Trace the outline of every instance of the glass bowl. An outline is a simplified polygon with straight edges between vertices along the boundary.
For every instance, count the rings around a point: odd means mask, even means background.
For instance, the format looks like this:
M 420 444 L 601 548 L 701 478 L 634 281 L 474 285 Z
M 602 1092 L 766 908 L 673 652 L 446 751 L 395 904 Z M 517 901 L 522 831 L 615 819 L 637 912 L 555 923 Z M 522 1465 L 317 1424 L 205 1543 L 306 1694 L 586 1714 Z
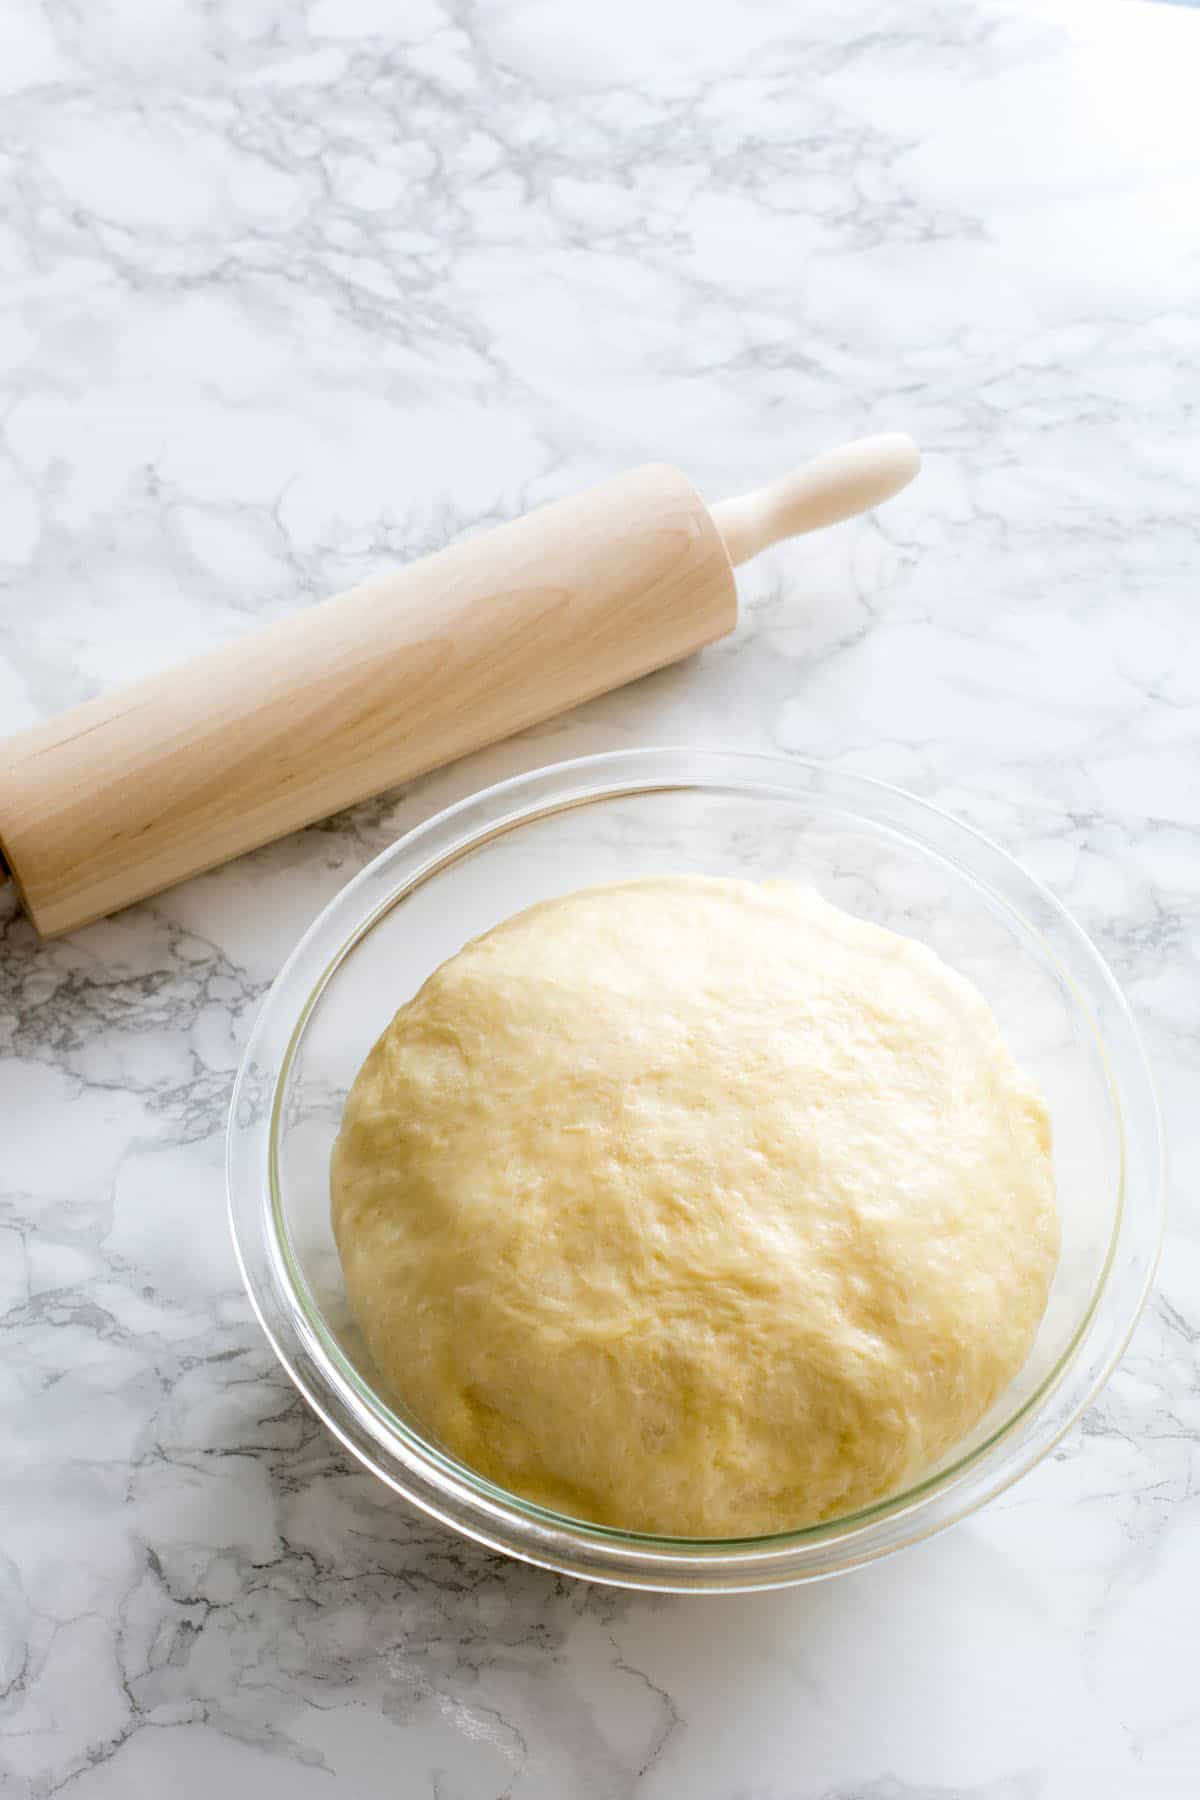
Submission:
M 439 814 L 380 855 L 320 914 L 282 970 L 257 1019 L 234 1090 L 227 1174 L 234 1237 L 248 1292 L 269 1340 L 300 1391 L 339 1439 L 388 1485 L 454 1530 L 500 1551 L 588 1579 L 673 1591 L 751 1590 L 832 1575 L 929 1536 L 981 1506 L 1040 1460 L 1090 1401 L 1119 1358 L 1148 1292 L 1162 1229 L 1161 1145 L 1157 1106 L 1145 1057 L 1124 999 L 1093 946 L 1051 895 L 995 845 L 938 811 L 884 784 L 777 756 L 653 749 L 592 756 L 502 783 Z M 547 1511 L 493 1485 L 445 1452 L 384 1396 L 348 1310 L 329 1218 L 328 1164 L 345 1097 L 360 1064 L 398 1006 L 460 945 L 525 906 L 588 884 L 645 875 L 686 872 L 806 881 L 845 910 L 923 940 L 985 992 L 1019 1061 L 1039 1080 L 1052 1112 L 1063 1251 L 1046 1314 L 1025 1368 L 975 1431 L 915 1485 L 857 1513 L 781 1535 L 735 1540 L 672 1539 L 611 1529 Z

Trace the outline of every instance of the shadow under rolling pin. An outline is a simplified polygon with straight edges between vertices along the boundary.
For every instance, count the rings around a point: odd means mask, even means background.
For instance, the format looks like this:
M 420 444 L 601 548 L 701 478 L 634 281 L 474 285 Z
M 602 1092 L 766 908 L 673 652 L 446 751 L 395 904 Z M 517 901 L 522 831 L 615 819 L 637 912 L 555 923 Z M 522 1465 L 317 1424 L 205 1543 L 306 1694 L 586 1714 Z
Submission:
M 0 856 L 33 923 L 44 937 L 66 932 L 681 658 L 734 629 L 738 617 L 734 567 L 781 539 L 846 519 L 891 497 L 916 475 L 920 459 L 911 439 L 889 433 L 828 452 L 766 487 L 708 508 L 683 474 L 667 465 L 647 465 L 353 589 L 185 664 L 111 692 L 0 743 Z

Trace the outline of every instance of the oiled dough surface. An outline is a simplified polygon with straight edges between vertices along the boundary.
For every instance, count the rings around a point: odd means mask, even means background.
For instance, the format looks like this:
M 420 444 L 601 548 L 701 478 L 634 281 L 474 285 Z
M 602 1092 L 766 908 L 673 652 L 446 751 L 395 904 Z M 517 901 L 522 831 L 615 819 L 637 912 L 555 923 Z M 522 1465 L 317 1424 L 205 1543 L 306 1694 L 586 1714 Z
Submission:
M 686 1536 L 739 1535 L 786 1529 L 864 1505 L 914 1478 L 971 1428 L 1022 1365 L 1043 1311 L 1059 1248 L 1047 1116 L 976 990 L 919 944 L 850 917 L 802 887 L 680 877 L 591 888 L 528 910 L 463 949 L 401 1009 L 368 1058 L 351 1091 L 332 1162 L 333 1218 L 351 1305 L 392 1394 L 447 1449 L 500 1484 L 558 1510 L 621 1527 Z

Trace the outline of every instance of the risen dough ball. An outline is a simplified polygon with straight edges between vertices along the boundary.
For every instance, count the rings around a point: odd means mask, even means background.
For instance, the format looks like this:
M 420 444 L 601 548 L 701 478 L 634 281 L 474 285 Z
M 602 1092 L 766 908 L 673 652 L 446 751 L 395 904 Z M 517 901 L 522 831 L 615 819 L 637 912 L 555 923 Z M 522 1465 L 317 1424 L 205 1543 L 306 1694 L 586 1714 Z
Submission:
M 980 994 L 921 945 L 850 917 L 801 887 L 711 879 L 656 879 L 589 889 L 522 913 L 453 956 L 397 1014 L 355 1080 L 332 1161 L 333 1218 L 351 1305 L 383 1377 L 403 1407 L 454 1455 L 506 1488 L 562 1512 L 619 1527 L 692 1537 L 755 1534 L 800 1526 L 860 1507 L 912 1480 L 972 1428 L 1023 1363 L 1044 1308 L 1059 1245 L 1047 1117 L 1041 1098 L 1015 1065 Z

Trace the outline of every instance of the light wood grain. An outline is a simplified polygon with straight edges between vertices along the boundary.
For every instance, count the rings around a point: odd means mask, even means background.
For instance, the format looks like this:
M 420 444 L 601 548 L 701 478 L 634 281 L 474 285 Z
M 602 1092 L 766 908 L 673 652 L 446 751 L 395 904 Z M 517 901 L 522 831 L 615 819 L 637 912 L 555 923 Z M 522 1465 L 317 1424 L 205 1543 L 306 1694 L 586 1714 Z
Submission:
M 712 512 L 733 564 L 737 567 L 780 540 L 831 525 L 882 503 L 905 487 L 920 470 L 920 455 L 912 439 L 903 434 L 891 433 L 860 439 L 817 456 L 785 476 L 753 492 L 717 503 Z
M 684 656 L 734 628 L 737 595 L 728 554 L 708 510 L 681 473 L 652 464 L 294 615 L 185 666 L 105 695 L 0 745 L 0 845 L 39 933 L 60 934 Z

